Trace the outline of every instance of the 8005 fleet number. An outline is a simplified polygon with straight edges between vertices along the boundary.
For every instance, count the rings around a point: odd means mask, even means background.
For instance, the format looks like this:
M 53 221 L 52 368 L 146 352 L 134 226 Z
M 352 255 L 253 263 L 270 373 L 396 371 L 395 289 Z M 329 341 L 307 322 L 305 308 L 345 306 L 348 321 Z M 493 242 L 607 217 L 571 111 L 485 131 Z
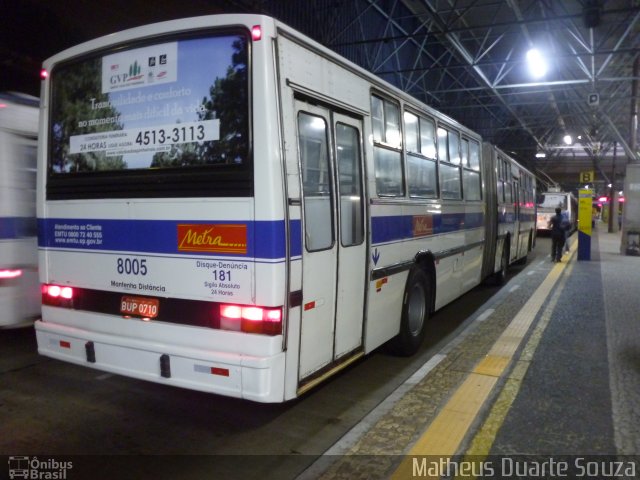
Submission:
M 117 264 L 116 269 L 119 274 L 137 275 L 141 275 L 143 276 L 147 275 L 148 270 L 147 268 L 146 259 L 130 258 L 117 258 Z

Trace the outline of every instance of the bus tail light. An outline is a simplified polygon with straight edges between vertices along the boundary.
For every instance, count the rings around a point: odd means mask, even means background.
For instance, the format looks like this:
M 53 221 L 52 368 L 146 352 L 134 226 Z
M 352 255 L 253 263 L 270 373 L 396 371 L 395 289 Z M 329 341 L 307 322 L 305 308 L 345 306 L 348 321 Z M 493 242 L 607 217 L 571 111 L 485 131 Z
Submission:
M 42 284 L 42 302 L 46 305 L 66 307 L 72 307 L 72 303 L 74 294 L 73 288 L 68 286 L 63 286 L 48 284 Z
M 282 333 L 282 307 L 270 308 L 251 306 L 245 306 L 226 304 L 219 305 L 220 323 L 220 328 L 226 330 L 241 331 L 247 333 L 254 333 L 272 335 L 278 335 Z

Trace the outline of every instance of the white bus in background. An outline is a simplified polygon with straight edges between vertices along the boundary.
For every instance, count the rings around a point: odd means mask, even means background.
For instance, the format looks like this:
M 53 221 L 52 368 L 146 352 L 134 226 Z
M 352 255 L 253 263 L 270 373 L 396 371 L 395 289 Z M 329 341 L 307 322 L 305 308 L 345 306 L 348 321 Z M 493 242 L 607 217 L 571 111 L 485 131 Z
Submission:
M 550 187 L 548 191 L 541 193 L 538 199 L 536 227 L 537 231 L 541 233 L 550 233 L 549 224 L 551 217 L 555 215 L 555 209 L 560 207 L 564 216 L 565 214 L 571 226 L 569 231 L 571 233 L 577 229 L 578 213 L 578 202 L 575 196 L 570 192 L 564 192 L 560 191 L 559 187 Z
M 44 62 L 50 77 L 43 83 L 38 197 L 39 255 L 43 288 L 43 316 L 36 326 L 39 353 L 58 359 L 155 382 L 265 402 L 281 402 L 298 396 L 389 340 L 401 355 L 418 350 L 429 314 L 457 298 L 493 274 L 503 278 L 508 264 L 526 258 L 533 236 L 518 219 L 533 211 L 534 178 L 507 156 L 483 145 L 478 135 L 270 17 L 254 15 L 219 15 L 166 22 L 124 31 L 67 50 Z
M 0 94 L 0 328 L 24 326 L 31 324 L 40 313 L 40 289 L 37 270 L 36 197 L 36 161 L 39 102 L 36 97 L 15 93 Z

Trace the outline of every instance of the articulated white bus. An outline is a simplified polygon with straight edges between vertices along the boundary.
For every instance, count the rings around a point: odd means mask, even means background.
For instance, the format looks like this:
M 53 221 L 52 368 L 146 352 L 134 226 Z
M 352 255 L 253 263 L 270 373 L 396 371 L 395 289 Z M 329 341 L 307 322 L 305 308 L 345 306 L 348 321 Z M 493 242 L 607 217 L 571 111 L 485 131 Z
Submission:
M 0 95 L 0 328 L 6 328 L 30 325 L 40 314 L 40 288 L 37 269 L 36 203 L 36 178 L 38 115 L 39 102 L 37 98 L 22 94 L 7 93 Z
M 281 402 L 301 395 L 323 380 L 389 340 L 400 354 L 413 354 L 421 344 L 428 315 L 495 274 L 500 280 L 511 262 L 524 259 L 533 245 L 535 182 L 530 173 L 469 130 L 272 18 L 255 15 L 219 15 L 166 22 L 125 31 L 76 46 L 44 62 L 49 78 L 43 82 L 38 203 L 39 255 L 43 288 L 43 315 L 36 325 L 39 352 L 58 359 L 155 382 L 264 402 Z

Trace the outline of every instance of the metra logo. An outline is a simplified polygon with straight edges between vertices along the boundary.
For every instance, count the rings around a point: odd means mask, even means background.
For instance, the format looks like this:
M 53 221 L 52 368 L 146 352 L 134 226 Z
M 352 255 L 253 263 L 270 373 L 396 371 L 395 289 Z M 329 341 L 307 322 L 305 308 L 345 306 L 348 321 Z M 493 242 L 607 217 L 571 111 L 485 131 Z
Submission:
M 412 225 L 413 229 L 413 237 L 425 236 L 433 234 L 433 220 L 432 216 L 428 215 L 417 215 L 413 217 Z
M 177 229 L 178 237 L 177 242 L 179 251 L 215 252 L 222 253 L 232 253 L 247 254 L 247 230 L 246 225 L 214 224 L 197 225 L 191 224 L 178 224 Z

